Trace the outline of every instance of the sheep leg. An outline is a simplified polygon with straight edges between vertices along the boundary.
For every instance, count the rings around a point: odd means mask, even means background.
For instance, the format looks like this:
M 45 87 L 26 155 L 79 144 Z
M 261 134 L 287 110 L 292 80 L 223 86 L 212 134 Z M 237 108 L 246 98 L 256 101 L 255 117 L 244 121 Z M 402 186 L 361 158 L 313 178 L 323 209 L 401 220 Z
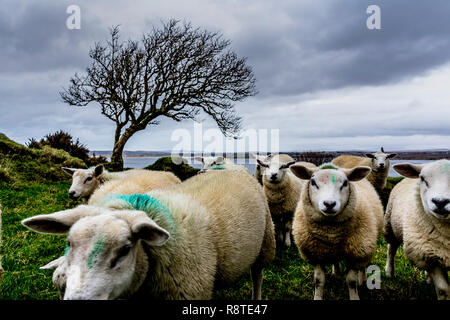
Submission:
M 429 273 L 427 272 L 429 271 L 425 271 L 426 282 L 427 284 L 431 284 L 432 283 L 432 279 Z
M 314 300 L 323 300 L 324 291 L 325 279 L 325 272 L 324 267 L 320 265 L 316 265 L 314 271 L 314 277 L 315 287 L 314 296 Z
M 253 285 L 252 296 L 252 300 L 261 300 L 262 287 L 263 277 L 263 268 L 261 264 L 260 263 L 256 263 L 252 266 L 251 271 L 251 276 Z
M 285 223 L 284 228 L 284 244 L 288 247 L 292 246 L 291 245 L 291 236 L 292 224 L 292 220 L 290 219 Z
M 429 270 L 429 274 L 433 280 L 438 300 L 450 300 L 450 287 L 448 281 L 447 272 L 442 269 L 443 268 L 438 267 L 434 267 Z
M 358 285 L 361 286 L 366 282 L 367 282 L 367 275 L 365 270 L 363 269 L 358 271 Z
M 359 300 L 359 297 L 357 289 L 358 279 L 358 272 L 354 269 L 350 268 L 350 269 L 347 275 L 346 280 L 349 291 L 349 294 L 350 300 Z
M 341 270 L 339 262 L 338 262 L 332 265 L 332 275 L 339 275 L 341 272 Z
M 276 251 L 276 244 L 274 232 L 274 228 L 271 216 L 269 211 L 267 209 L 266 218 L 266 224 L 265 231 L 260 253 L 258 257 L 254 263 L 251 269 L 251 275 L 253 284 L 252 299 L 261 299 L 261 294 L 263 278 L 263 267 L 267 265 L 274 259 Z
M 395 255 L 398 248 L 398 244 L 390 243 L 388 243 L 387 250 L 387 260 L 385 269 L 386 275 L 386 276 L 390 278 L 395 276 Z

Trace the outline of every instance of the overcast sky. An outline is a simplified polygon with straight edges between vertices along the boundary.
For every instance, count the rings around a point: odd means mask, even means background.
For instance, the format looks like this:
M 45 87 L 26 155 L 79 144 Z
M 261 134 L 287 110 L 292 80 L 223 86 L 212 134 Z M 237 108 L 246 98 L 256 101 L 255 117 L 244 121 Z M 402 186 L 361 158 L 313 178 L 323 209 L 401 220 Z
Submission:
M 322 1 L 214 0 L 70 1 L 48 1 L 2 0 L 0 11 L 0 131 L 22 144 L 32 137 L 40 138 L 46 134 L 62 129 L 77 137 L 92 150 L 112 150 L 114 123 L 100 115 L 97 105 L 91 104 L 86 107 L 70 107 L 62 102 L 59 93 L 75 72 L 83 72 L 90 63 L 88 53 L 94 42 L 107 40 L 109 26 L 120 24 L 122 39 L 137 39 L 164 20 L 173 18 L 191 22 L 195 26 L 221 32 L 232 41 L 231 47 L 238 55 L 247 57 L 257 79 L 258 95 L 236 104 L 236 109 L 243 119 L 244 129 L 279 129 L 280 150 L 310 150 L 377 149 L 382 145 L 387 149 L 450 148 L 450 140 L 450 4 L 449 0 L 421 1 L 401 0 L 372 1 L 358 0 Z M 170 138 L 176 128 L 193 129 L 193 121 L 180 123 L 164 119 L 160 125 L 150 127 L 134 136 L 126 146 L 125 150 L 169 150 L 177 143 Z M 66 28 L 67 8 L 71 3 L 81 7 L 81 30 L 70 30 Z M 381 30 L 370 30 L 366 28 L 367 6 L 377 4 L 381 9 Z M 204 120 L 205 129 L 215 127 L 211 121 Z

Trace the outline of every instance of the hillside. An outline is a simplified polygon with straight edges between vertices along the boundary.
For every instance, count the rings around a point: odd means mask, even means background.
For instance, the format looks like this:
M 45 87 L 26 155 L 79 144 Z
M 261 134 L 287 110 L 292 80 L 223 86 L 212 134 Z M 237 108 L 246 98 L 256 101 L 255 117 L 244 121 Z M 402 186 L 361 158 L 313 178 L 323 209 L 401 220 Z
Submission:
M 70 156 L 67 152 L 46 146 L 41 149 L 35 149 L 24 146 L 11 140 L 5 135 L 0 132 L 0 184 L 5 183 L 16 183 L 49 181 L 67 181 L 69 177 L 60 168 L 64 166 L 82 168 L 86 168 L 86 164 L 80 159 Z

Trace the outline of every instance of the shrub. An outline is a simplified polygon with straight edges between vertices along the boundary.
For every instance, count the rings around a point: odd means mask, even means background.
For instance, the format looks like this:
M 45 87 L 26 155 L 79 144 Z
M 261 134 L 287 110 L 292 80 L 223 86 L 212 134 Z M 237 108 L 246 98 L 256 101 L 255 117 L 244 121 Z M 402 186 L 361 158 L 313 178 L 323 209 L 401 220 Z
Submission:
M 154 163 L 144 168 L 144 169 L 160 171 L 169 171 L 174 173 L 182 181 L 187 179 L 192 176 L 196 175 L 199 169 L 194 168 L 185 163 L 178 165 L 172 162 L 171 157 L 161 157 Z
M 107 158 L 106 157 L 101 155 L 97 156 L 96 157 L 95 152 L 93 155 L 86 160 L 85 161 L 85 162 L 88 167 L 96 166 L 100 164 L 107 164 L 108 162 Z
M 74 143 L 72 136 L 68 133 L 61 130 L 51 134 L 47 135 L 38 142 L 33 138 L 29 139 L 27 146 L 30 148 L 34 148 L 41 149 L 45 146 L 49 146 L 55 149 L 63 150 L 67 152 L 72 156 L 81 159 L 85 162 L 89 157 L 89 150 L 77 139 Z

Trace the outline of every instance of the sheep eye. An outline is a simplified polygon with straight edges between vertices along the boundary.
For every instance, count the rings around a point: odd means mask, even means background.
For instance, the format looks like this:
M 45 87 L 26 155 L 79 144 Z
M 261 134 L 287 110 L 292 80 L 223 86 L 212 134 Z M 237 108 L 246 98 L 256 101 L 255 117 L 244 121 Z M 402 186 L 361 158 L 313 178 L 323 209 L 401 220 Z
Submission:
M 340 189 L 342 190 L 344 188 L 348 186 L 348 182 L 346 179 L 343 183 L 343 184 Z
M 110 269 L 114 268 L 117 264 L 123 257 L 127 256 L 131 249 L 131 247 L 130 245 L 126 245 L 119 249 L 119 250 L 116 256 L 111 262 Z
M 314 181 L 316 180 L 311 180 L 311 185 L 317 188 L 318 190 L 319 188 L 316 182 Z
M 423 176 L 420 176 L 421 182 L 424 182 L 427 187 L 429 187 L 429 184 L 428 183 Z
M 90 176 L 86 178 L 85 183 L 92 180 L 93 178 L 94 177 Z

